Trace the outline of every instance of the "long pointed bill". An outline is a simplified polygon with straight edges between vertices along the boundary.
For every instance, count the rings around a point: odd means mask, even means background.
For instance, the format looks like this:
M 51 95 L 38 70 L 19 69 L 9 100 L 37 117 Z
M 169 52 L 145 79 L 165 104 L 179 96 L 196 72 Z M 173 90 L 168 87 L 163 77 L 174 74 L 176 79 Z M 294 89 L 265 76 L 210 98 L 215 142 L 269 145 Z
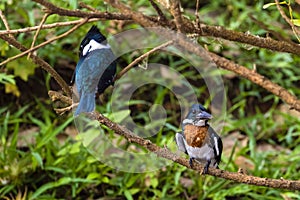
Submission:
M 204 111 L 203 111 L 196 116 L 198 119 L 212 119 L 213 118 L 212 115 Z

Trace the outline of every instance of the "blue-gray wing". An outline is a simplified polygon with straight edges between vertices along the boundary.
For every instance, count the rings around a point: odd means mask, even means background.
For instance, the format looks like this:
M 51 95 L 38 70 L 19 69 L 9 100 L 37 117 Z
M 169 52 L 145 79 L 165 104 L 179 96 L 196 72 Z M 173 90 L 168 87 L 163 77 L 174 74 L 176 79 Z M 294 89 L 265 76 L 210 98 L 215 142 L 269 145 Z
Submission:
M 179 150 L 187 154 L 188 154 L 185 146 L 185 141 L 184 141 L 185 139 L 183 135 L 181 134 L 183 133 L 176 133 L 175 138 L 176 143 Z
M 214 151 L 215 156 L 217 163 L 219 163 L 221 159 L 222 149 L 223 151 L 223 146 L 222 141 L 220 137 L 214 130 L 212 127 L 209 127 L 208 131 L 210 135 L 210 144 Z
M 114 60 L 114 55 L 110 49 L 98 49 L 89 53 L 82 63 L 79 69 L 76 73 L 76 80 L 75 80 L 78 90 L 80 97 L 84 91 L 84 93 L 96 93 L 97 85 L 102 75 L 106 69 L 111 64 L 112 60 L 112 57 Z

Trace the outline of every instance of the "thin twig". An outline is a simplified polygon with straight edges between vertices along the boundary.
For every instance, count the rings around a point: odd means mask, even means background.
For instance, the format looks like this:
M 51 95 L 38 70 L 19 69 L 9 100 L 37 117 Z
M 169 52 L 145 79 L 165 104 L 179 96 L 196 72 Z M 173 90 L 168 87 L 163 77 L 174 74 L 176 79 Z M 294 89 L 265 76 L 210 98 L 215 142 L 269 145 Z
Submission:
M 82 2 L 79 2 L 79 6 L 83 8 L 85 8 L 94 12 L 100 12 L 98 10 Z
M 217 66 L 233 72 L 264 88 L 268 91 L 279 97 L 284 101 L 291 106 L 292 109 L 295 109 L 300 112 L 300 100 L 294 95 L 286 89 L 273 82 L 267 78 L 248 68 L 244 66 L 235 63 L 231 61 L 212 52 L 206 51 L 197 44 L 190 41 L 184 35 L 180 34 L 174 34 L 170 33 L 165 35 L 171 40 L 176 38 L 176 43 L 182 47 L 186 50 L 191 52 L 201 57 L 205 57 L 210 56 L 213 62 L 215 62 Z
M 11 30 L 0 30 L 0 35 L 15 34 L 31 32 L 36 31 L 41 26 L 35 26 L 33 27 L 28 27 L 19 29 Z M 42 29 L 48 29 L 60 27 L 74 25 L 78 24 L 82 22 L 82 19 L 78 20 L 77 20 L 65 22 L 57 22 L 55 23 L 42 25 L 41 28 Z M 100 20 L 96 18 L 94 19 L 88 19 L 87 23 L 88 22 L 91 22 L 98 21 Z
M 57 82 L 61 87 L 64 92 L 69 96 L 73 95 L 69 87 L 59 74 L 55 71 L 53 67 L 52 67 L 46 62 L 42 59 L 32 54 L 31 57 L 34 63 L 35 63 L 39 66 L 40 66 L 52 76 Z M 29 50 L 15 39 L 6 35 L 0 35 L 0 39 L 1 38 L 6 41 L 11 45 L 15 47 L 21 51 L 25 51 Z
M 71 111 L 74 107 L 78 106 L 79 103 L 73 103 L 75 104 L 71 104 L 71 105 L 64 108 L 56 108 L 54 109 L 57 114 L 62 115 L 67 112 Z
M 152 6 L 156 11 L 159 17 L 159 20 L 162 20 L 164 22 L 168 21 L 167 20 L 166 16 L 164 14 L 157 4 L 152 0 L 149 0 Z
M 180 8 L 180 1 L 178 0 L 171 0 L 169 1 L 170 3 L 170 11 L 173 16 L 174 17 L 176 26 L 178 31 L 182 33 L 184 33 L 183 25 L 184 27 L 184 25 Z
M 2 20 L 7 31 L 11 30 L 10 29 L 10 27 L 6 18 L 1 9 L 0 11 L 0 16 Z M 9 37 L 15 37 L 11 34 L 9 34 Z
M 49 15 L 50 17 L 51 13 L 47 12 L 48 13 L 45 13 L 36 32 L 33 39 L 30 49 L 33 48 L 36 41 L 39 33 L 41 29 L 41 28 L 45 22 Z M 29 59 L 32 52 L 29 52 L 27 58 L 28 59 Z
M 59 100 L 67 104 L 71 105 L 72 103 L 72 99 L 69 97 L 65 96 L 61 93 L 56 91 L 49 90 L 48 93 L 48 94 L 51 99 L 51 101 L 55 102 L 55 101 Z
M 288 38 L 286 38 L 279 33 L 275 31 L 270 29 L 265 23 L 261 21 L 256 18 L 255 18 L 251 13 L 247 15 L 252 19 L 250 20 L 252 20 L 260 27 L 265 30 L 272 34 L 277 40 L 281 41 L 285 41 L 290 43 L 293 44 L 291 40 Z
M 169 41 L 167 42 L 166 42 L 154 48 L 142 55 L 137 58 L 123 69 L 116 77 L 115 80 L 118 80 L 119 79 L 127 72 L 137 64 L 146 58 L 150 55 L 172 44 L 173 44 L 174 41 Z
M 275 0 L 277 8 L 281 15 L 284 19 L 291 27 L 295 35 L 299 42 L 300 41 L 299 34 L 300 36 L 300 32 L 295 26 L 290 19 L 291 18 L 288 18 L 283 10 L 280 5 L 278 0 Z
M 195 13 L 196 21 L 196 25 L 199 29 L 200 27 L 200 23 L 199 12 L 200 0 L 196 0 L 196 6 Z
M 225 58 L 221 57 L 216 54 L 209 52 L 209 54 L 214 62 L 215 62 L 217 66 L 233 72 L 245 78 L 258 85 L 282 99 L 284 101 L 291 106 L 291 109 L 295 109 L 300 112 L 300 102 L 297 97 L 287 90 L 279 85 L 275 83 L 274 83 L 266 77 L 263 76 L 259 74 L 254 70 L 249 69 L 246 67 L 237 64 Z
M 1 66 L 16 59 L 21 57 L 46 45 L 53 42 L 54 41 L 64 37 L 70 34 L 76 30 L 81 26 L 87 22 L 87 19 L 82 19 L 80 23 L 76 25 L 72 28 L 66 32 L 60 35 L 50 39 L 38 45 L 23 52 L 19 54 L 9 58 L 6 60 L 0 63 L 0 67 Z

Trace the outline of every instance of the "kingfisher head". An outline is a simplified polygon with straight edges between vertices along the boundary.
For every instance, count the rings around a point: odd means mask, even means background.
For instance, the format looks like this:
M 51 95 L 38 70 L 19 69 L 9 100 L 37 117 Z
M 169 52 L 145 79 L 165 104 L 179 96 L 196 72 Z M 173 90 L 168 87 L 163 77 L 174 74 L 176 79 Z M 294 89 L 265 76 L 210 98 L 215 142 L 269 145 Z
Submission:
M 80 58 L 84 57 L 90 52 L 96 49 L 107 48 L 106 37 L 103 35 L 102 34 L 97 27 L 93 25 L 86 35 L 82 41 L 80 45 L 79 52 L 79 56 Z
M 197 126 L 206 126 L 208 121 L 209 120 L 213 118 L 211 114 L 200 104 L 194 104 L 189 111 L 189 112 L 186 117 L 182 122 L 182 127 L 183 127 L 188 124 L 191 124 Z

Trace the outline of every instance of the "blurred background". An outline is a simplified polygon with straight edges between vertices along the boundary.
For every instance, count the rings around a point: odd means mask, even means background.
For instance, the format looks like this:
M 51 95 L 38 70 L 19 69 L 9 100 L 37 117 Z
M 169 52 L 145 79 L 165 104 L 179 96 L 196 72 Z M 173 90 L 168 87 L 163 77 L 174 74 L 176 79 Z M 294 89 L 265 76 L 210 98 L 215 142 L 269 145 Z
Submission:
M 259 199 L 300 199 L 300 193 L 296 192 L 242 184 L 210 176 L 202 176 L 193 171 L 174 163 L 154 172 L 140 173 L 128 173 L 114 169 L 97 160 L 76 138 L 77 132 L 72 112 L 59 115 L 55 113 L 54 108 L 66 106 L 60 102 L 52 102 L 48 95 L 48 90 L 61 91 L 60 87 L 49 74 L 24 56 L 0 67 L 0 197 L 6 199 Z M 171 67 L 183 76 L 179 79 L 175 78 L 172 86 L 178 87 L 183 77 L 187 80 L 200 102 L 213 113 L 219 113 L 211 124 L 222 138 L 224 147 L 220 169 L 237 172 L 240 167 L 248 174 L 261 177 L 300 180 L 300 146 L 300 115 L 271 93 L 247 80 L 222 69 L 217 69 L 217 77 L 221 79 L 224 89 L 224 105 L 214 105 L 203 75 L 197 71 L 195 67 L 181 57 L 167 52 L 160 52 L 152 55 L 138 65 L 143 68 L 149 63 L 158 63 Z M 262 9 L 269 1 L 228 0 L 224 1 L 200 1 L 199 14 L 201 23 L 264 37 L 276 38 L 277 33 L 284 39 L 299 42 L 289 26 L 282 18 L 275 5 Z M 257 70 L 257 72 L 283 87 L 295 95 L 300 97 L 300 61 L 299 56 L 287 53 L 277 52 L 213 37 L 191 37 L 198 43 L 209 50 L 248 68 Z M 132 94 L 129 104 L 129 112 L 119 112 L 116 121 L 120 123 L 129 116 L 138 125 L 143 127 L 152 122 L 148 112 L 153 104 L 160 104 L 166 112 L 166 120 L 164 124 L 150 140 L 161 147 L 168 142 L 173 142 L 174 134 L 179 131 L 183 114 L 177 97 L 170 89 L 158 84 L 150 83 L 137 88 Z M 132 29 L 141 28 L 137 24 L 127 21 L 106 20 L 85 24 L 71 34 L 39 49 L 34 53 L 46 61 L 69 83 L 78 60 L 78 51 L 80 42 L 93 23 L 110 40 L 113 35 Z M 40 4 L 27 0 L 16 1 L 8 0 L 1 0 L 0 9 L 6 17 L 11 29 L 17 29 L 39 25 L 44 13 Z M 123 94 L 111 86 L 97 100 L 97 110 L 110 118 L 113 108 L 123 102 L 112 102 L 111 93 Z M 123 54 L 117 61 L 118 73 L 135 59 L 151 49 L 140 49 Z M 135 0 L 126 3 L 133 9 L 148 15 L 158 15 L 148 0 Z M 40 30 L 36 43 L 41 43 L 70 29 L 70 26 Z M 0 62 L 21 52 L 4 41 L 0 39 Z M 194 21 L 196 2 L 181 0 L 181 4 L 185 17 Z M 85 0 L 84 3 L 100 11 L 118 12 L 104 2 Z M 18 41 L 27 47 L 31 45 L 35 32 L 13 34 Z M 80 9 L 76 0 L 53 1 L 56 6 L 68 9 Z M 76 20 L 79 18 L 59 16 L 54 14 L 47 17 L 46 24 Z M 299 19 L 299 5 L 292 2 L 290 8 L 295 19 Z M 158 75 L 152 75 L 157 79 L 170 79 L 168 71 L 160 70 Z M 130 76 L 123 76 L 120 83 L 126 88 L 132 81 Z M 134 148 L 130 145 L 120 139 L 115 141 L 124 148 Z M 104 127 L 105 131 L 114 137 L 113 132 Z M 5 31 L 5 26 L 1 20 L 0 29 Z M 283 10 L 288 11 L 288 6 L 283 5 Z M 165 15 L 170 18 L 170 14 L 165 10 Z

